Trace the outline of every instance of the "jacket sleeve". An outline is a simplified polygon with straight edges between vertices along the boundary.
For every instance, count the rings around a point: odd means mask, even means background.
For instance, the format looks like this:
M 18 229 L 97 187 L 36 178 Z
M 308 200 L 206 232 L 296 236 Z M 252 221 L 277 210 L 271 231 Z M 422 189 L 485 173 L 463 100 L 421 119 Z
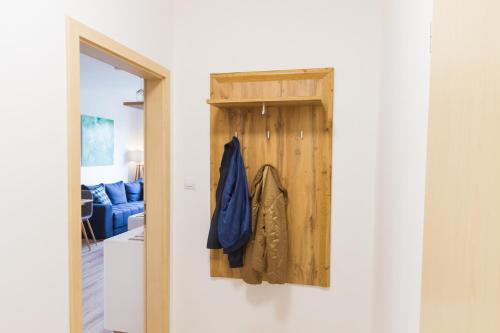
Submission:
M 271 173 L 267 178 L 264 200 L 264 222 L 265 226 L 267 277 L 269 283 L 286 283 L 287 279 L 288 259 L 287 211 L 286 207 L 287 203 L 287 195 L 286 191 L 282 186 L 276 171 L 273 167 Z
M 234 232 L 231 228 L 231 224 L 229 222 L 233 213 L 230 209 L 231 209 L 231 201 L 233 200 L 235 184 L 236 184 L 236 176 L 234 156 L 232 156 L 229 165 L 228 173 L 223 186 L 223 190 L 221 196 L 220 211 L 218 217 L 217 230 L 219 241 L 222 247 L 225 248 L 232 246 L 235 237 Z
M 267 269 L 266 254 L 266 233 L 265 226 L 264 215 L 262 207 L 260 208 L 257 214 L 255 229 L 255 240 L 253 244 L 253 250 L 251 260 L 251 266 L 256 272 L 265 273 Z
M 230 165 L 230 169 L 222 195 L 221 208 L 219 219 L 218 230 L 219 240 L 226 253 L 234 252 L 241 249 L 247 243 L 251 233 L 251 210 L 246 176 L 246 172 L 242 158 L 238 149 L 236 149 L 233 159 Z
M 211 221 L 209 233 L 207 243 L 207 248 L 212 249 L 218 249 L 222 248 L 219 240 L 218 231 L 219 213 L 220 215 L 222 197 L 229 170 L 230 163 L 232 154 L 234 149 L 232 142 L 224 145 L 224 151 L 219 170 L 219 179 L 216 191 L 216 195 L 215 197 L 216 203 L 215 207 Z
M 265 235 L 266 239 L 266 257 L 267 275 L 269 283 L 286 283 L 287 279 L 288 253 L 287 217 L 286 214 L 286 200 L 285 202 L 282 192 L 276 198 L 274 202 L 266 212 L 264 219 L 265 227 L 266 231 Z
M 259 174 L 258 172 L 256 178 L 252 185 L 251 199 L 252 215 L 251 222 L 253 231 L 245 251 L 244 267 L 241 271 L 241 274 L 244 281 L 249 284 L 262 284 L 262 273 L 255 270 L 252 264 L 254 256 L 254 247 L 256 244 L 256 228 L 258 217 L 260 210 L 260 206 L 259 202 L 261 185 L 260 178 L 258 178 Z M 261 255 L 261 260 L 265 259 Z

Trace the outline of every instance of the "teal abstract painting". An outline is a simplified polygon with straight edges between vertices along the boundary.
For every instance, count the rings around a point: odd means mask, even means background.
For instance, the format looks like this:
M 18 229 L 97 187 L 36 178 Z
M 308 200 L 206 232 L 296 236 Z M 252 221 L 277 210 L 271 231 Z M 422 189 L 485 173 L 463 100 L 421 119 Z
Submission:
M 86 115 L 81 115 L 81 166 L 105 166 L 114 164 L 114 120 Z

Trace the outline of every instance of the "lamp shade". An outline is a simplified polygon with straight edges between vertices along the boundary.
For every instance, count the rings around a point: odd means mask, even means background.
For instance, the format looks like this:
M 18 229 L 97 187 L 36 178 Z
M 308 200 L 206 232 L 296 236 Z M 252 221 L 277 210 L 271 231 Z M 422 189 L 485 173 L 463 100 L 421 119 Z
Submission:
M 144 159 L 144 151 L 142 150 L 131 150 L 133 151 L 128 151 L 128 161 L 130 162 L 143 163 Z

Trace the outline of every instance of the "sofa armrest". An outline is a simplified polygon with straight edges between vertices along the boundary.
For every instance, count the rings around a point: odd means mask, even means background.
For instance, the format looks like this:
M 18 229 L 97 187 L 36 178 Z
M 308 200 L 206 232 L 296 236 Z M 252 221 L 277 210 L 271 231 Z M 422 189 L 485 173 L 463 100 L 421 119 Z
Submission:
M 112 205 L 94 204 L 92 217 L 90 218 L 90 222 L 92 226 L 94 232 L 97 239 L 105 239 L 113 236 L 113 228 L 112 209 Z

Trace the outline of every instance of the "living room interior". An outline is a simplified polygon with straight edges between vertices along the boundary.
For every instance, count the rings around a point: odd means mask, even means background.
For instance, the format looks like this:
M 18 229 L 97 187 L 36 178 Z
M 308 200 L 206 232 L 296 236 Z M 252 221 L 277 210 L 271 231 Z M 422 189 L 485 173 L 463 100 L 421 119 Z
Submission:
M 130 323 L 142 326 L 143 299 L 143 278 L 144 202 L 143 198 L 144 170 L 144 84 L 143 79 L 86 55 L 80 54 L 81 153 L 82 225 L 82 252 L 83 333 L 96 333 L 118 331 L 131 331 Z M 127 306 L 132 307 L 133 316 L 126 316 Z M 131 299 L 127 300 L 123 293 L 125 287 Z

